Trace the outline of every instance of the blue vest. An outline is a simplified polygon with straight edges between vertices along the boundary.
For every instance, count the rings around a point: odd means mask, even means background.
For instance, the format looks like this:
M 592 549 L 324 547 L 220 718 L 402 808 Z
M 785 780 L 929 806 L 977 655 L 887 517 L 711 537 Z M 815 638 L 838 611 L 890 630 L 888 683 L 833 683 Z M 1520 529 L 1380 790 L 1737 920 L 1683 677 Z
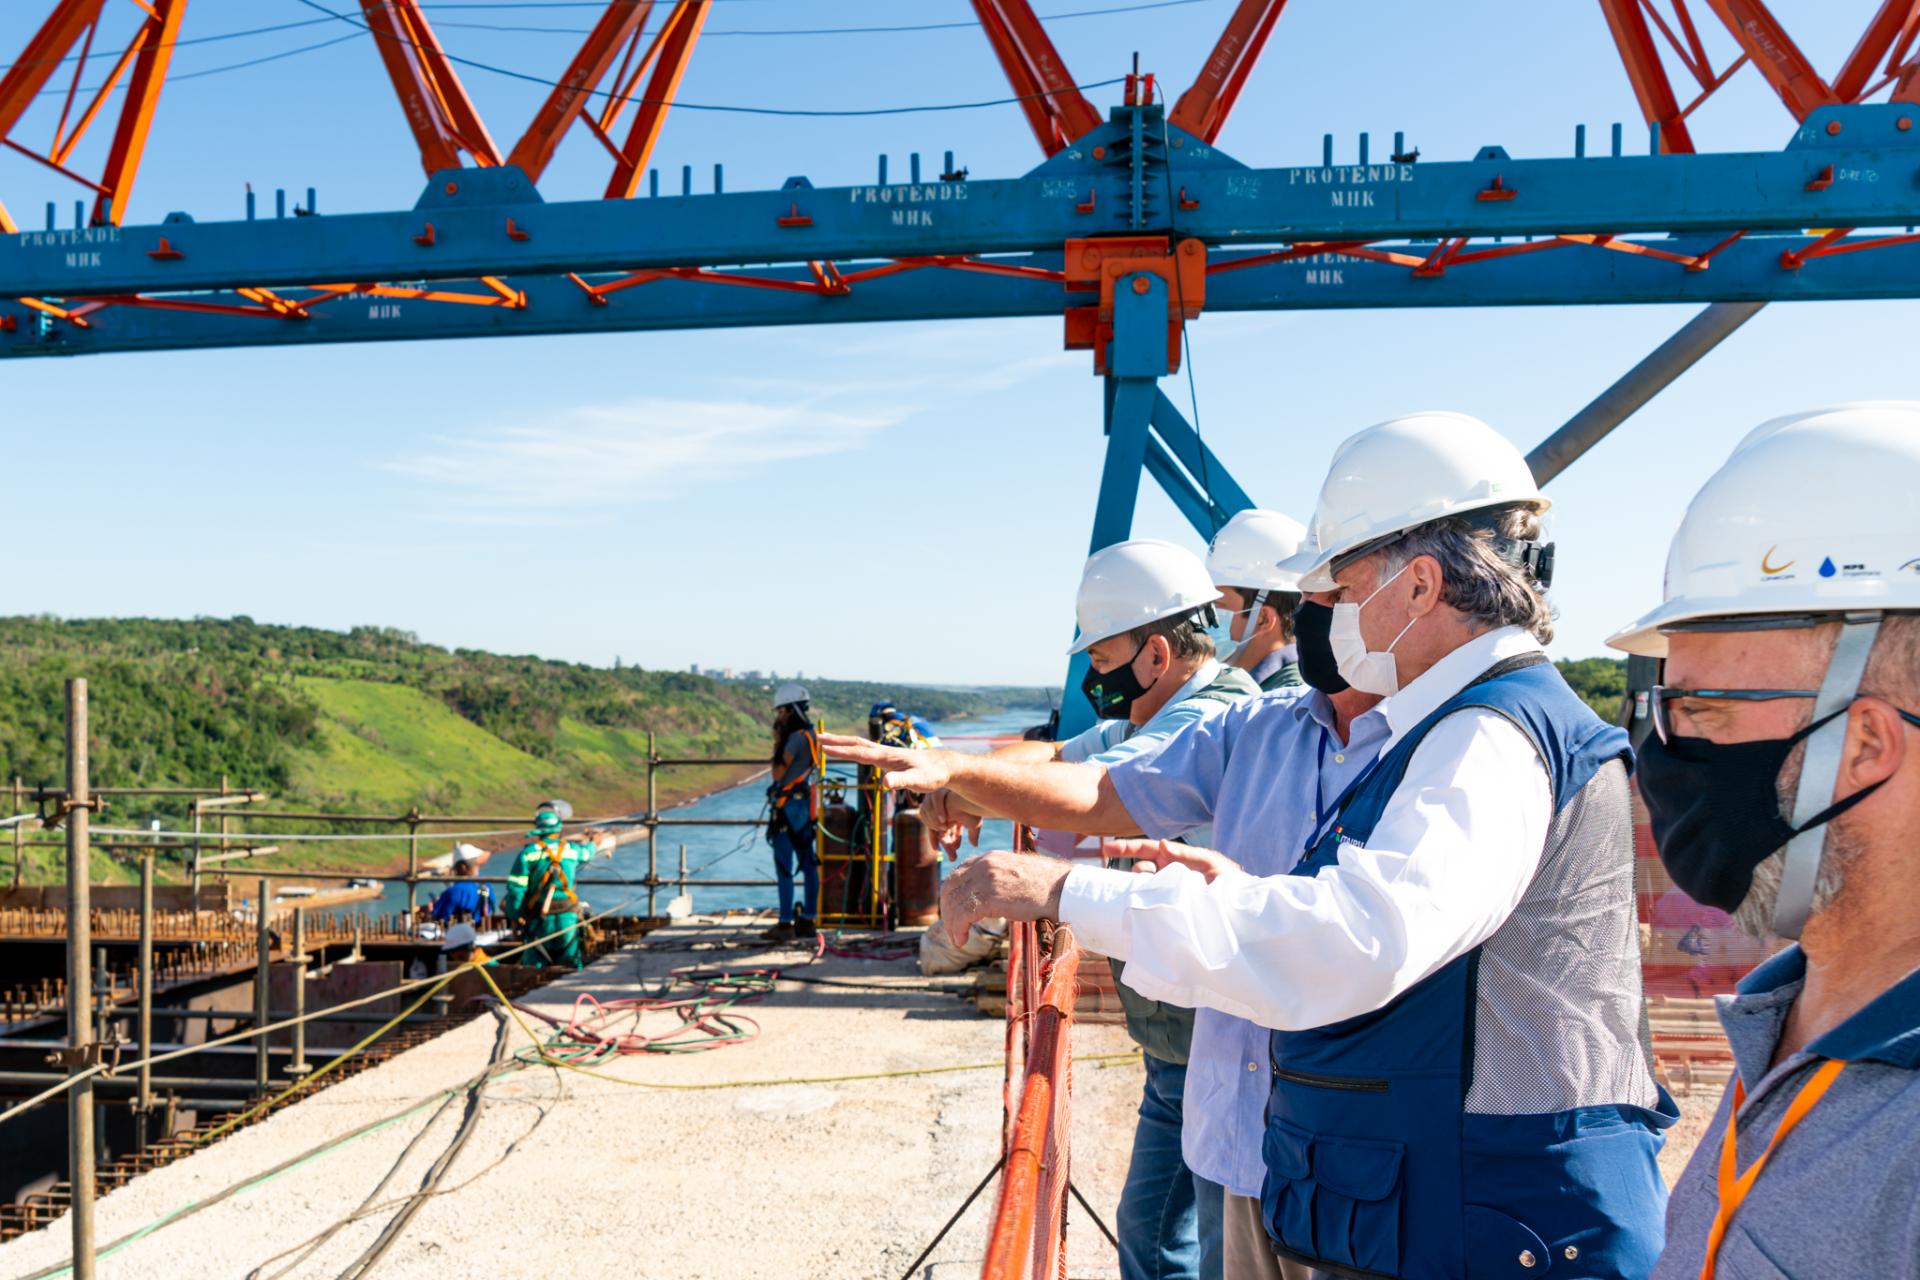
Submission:
M 1468 1112 L 1465 1103 L 1475 1067 L 1474 1031 L 1481 947 L 1447 964 L 1379 1010 L 1319 1028 L 1272 1033 L 1273 1079 L 1264 1144 L 1263 1216 L 1281 1254 L 1337 1275 L 1432 1280 L 1492 1277 L 1631 1277 L 1647 1275 L 1662 1246 L 1666 1191 L 1654 1158 L 1676 1113 L 1663 1092 L 1658 1111 L 1620 1102 L 1542 1114 L 1496 1115 Z M 1292 872 L 1309 877 L 1334 864 L 1342 841 L 1366 843 L 1424 736 L 1445 717 L 1466 708 L 1487 708 L 1508 718 L 1531 739 L 1550 776 L 1558 831 L 1564 808 L 1605 764 L 1628 755 L 1626 734 L 1598 720 L 1545 659 L 1503 661 L 1416 726 L 1344 798 L 1331 829 Z M 1606 856 L 1631 858 L 1630 848 Z

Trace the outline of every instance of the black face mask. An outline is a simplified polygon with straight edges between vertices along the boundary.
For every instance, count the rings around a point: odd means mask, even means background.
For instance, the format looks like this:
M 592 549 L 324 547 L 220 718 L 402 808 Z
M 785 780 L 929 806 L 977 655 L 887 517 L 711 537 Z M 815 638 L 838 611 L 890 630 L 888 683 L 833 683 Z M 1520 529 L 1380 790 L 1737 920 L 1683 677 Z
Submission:
M 1295 610 L 1292 617 L 1300 674 L 1306 684 L 1327 694 L 1335 694 L 1349 689 L 1349 683 L 1340 675 L 1330 642 L 1330 631 L 1333 613 L 1332 607 L 1303 600 Z
M 1128 719 L 1136 701 L 1154 686 L 1141 684 L 1133 670 L 1133 665 L 1144 648 L 1143 642 L 1129 659 L 1107 672 L 1096 671 L 1090 666 L 1080 686 L 1100 719 Z M 1155 676 L 1154 685 L 1165 675 Z
M 1822 825 L 1865 798 L 1881 784 L 1868 787 L 1818 813 L 1797 829 L 1780 814 L 1777 777 L 1792 748 L 1834 717 L 1828 715 L 1787 738 L 1728 743 L 1695 737 L 1675 737 L 1663 742 L 1657 734 L 1649 735 L 1637 755 L 1638 780 L 1660 859 L 1679 888 L 1696 901 L 1732 913 L 1741 905 L 1750 890 L 1754 868 L 1798 834 Z

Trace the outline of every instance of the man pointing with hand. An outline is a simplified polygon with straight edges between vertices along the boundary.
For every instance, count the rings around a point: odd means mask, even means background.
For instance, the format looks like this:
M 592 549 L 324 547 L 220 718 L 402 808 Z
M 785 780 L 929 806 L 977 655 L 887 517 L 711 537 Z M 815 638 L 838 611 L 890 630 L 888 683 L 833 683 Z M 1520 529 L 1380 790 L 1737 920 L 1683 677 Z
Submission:
M 1644 1275 L 1659 1252 L 1665 1193 L 1654 1159 L 1674 1109 L 1655 1084 L 1644 1039 L 1625 734 L 1597 720 L 1545 659 L 1551 550 L 1540 538 L 1541 498 L 1518 450 L 1482 422 L 1435 412 L 1395 420 L 1356 435 L 1337 451 L 1312 524 L 1319 551 L 1299 584 L 1307 598 L 1295 623 L 1304 678 L 1323 687 L 1328 657 L 1340 682 L 1388 700 L 1371 711 L 1386 728 L 1373 763 L 1356 766 L 1338 737 L 1292 739 L 1266 760 L 1246 755 L 1286 693 L 1269 693 L 1172 739 L 1156 756 L 1105 773 L 926 761 L 960 795 L 1043 822 L 1083 808 L 1079 830 L 1168 836 L 1155 805 L 1215 804 L 1216 857 L 1142 876 L 990 853 L 951 876 L 942 909 L 950 928 L 978 914 L 1060 918 L 1090 947 L 1126 960 L 1125 979 L 1143 994 L 1238 1015 L 1271 1028 L 1260 1215 L 1286 1272 L 1450 1280 L 1464 1275 Z M 1264 795 L 1279 802 L 1262 827 L 1236 830 L 1228 812 Z M 1327 768 L 1351 771 L 1328 789 Z

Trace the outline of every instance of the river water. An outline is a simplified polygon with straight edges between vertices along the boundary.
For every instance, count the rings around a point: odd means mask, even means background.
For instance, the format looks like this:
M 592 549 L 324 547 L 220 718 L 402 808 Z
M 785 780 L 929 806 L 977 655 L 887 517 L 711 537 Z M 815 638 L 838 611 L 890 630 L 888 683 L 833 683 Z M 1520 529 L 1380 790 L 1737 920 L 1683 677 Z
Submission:
M 766 779 L 761 777 L 662 813 L 663 818 L 742 819 L 752 824 L 738 827 L 660 827 L 657 869 L 662 879 L 676 876 L 681 846 L 685 846 L 689 879 L 771 880 L 771 852 L 764 835 Z M 584 886 L 582 896 L 593 910 L 642 915 L 646 908 L 645 889 L 638 884 L 647 873 L 648 850 L 644 838 L 623 843 L 610 857 L 599 857 L 582 869 L 581 881 L 621 881 L 634 887 L 607 883 Z M 1016 737 L 1029 726 L 1046 721 L 1045 708 L 1021 708 L 998 714 L 932 723 L 943 743 L 957 750 L 980 751 L 991 749 L 993 738 Z M 694 911 L 714 914 L 732 908 L 771 908 L 776 904 L 773 887 L 695 887 L 690 890 Z M 1010 823 L 995 821 L 984 824 L 980 849 L 1007 848 L 1011 841 Z M 384 911 L 404 910 L 405 885 L 388 885 L 376 909 Z M 481 874 L 504 877 L 512 865 L 512 853 L 502 852 L 489 859 Z M 663 912 L 676 889 L 664 886 L 657 891 L 656 909 Z M 419 901 L 429 903 L 437 890 L 432 881 L 421 886 Z M 963 857 L 975 851 L 969 846 L 962 846 Z

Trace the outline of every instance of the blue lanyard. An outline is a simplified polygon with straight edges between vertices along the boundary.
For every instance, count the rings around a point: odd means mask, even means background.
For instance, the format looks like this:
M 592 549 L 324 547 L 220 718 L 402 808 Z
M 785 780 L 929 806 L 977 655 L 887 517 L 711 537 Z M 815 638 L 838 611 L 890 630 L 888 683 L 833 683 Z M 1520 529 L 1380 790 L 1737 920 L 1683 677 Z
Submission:
M 1314 833 L 1304 849 L 1302 856 L 1307 856 L 1317 849 L 1329 833 L 1337 824 L 1340 814 L 1355 792 L 1366 782 L 1381 763 L 1382 753 L 1375 756 L 1341 792 L 1331 807 L 1323 807 Z M 1316 769 L 1316 800 L 1324 800 L 1324 772 L 1327 740 L 1333 733 L 1323 724 L 1319 741 Z

